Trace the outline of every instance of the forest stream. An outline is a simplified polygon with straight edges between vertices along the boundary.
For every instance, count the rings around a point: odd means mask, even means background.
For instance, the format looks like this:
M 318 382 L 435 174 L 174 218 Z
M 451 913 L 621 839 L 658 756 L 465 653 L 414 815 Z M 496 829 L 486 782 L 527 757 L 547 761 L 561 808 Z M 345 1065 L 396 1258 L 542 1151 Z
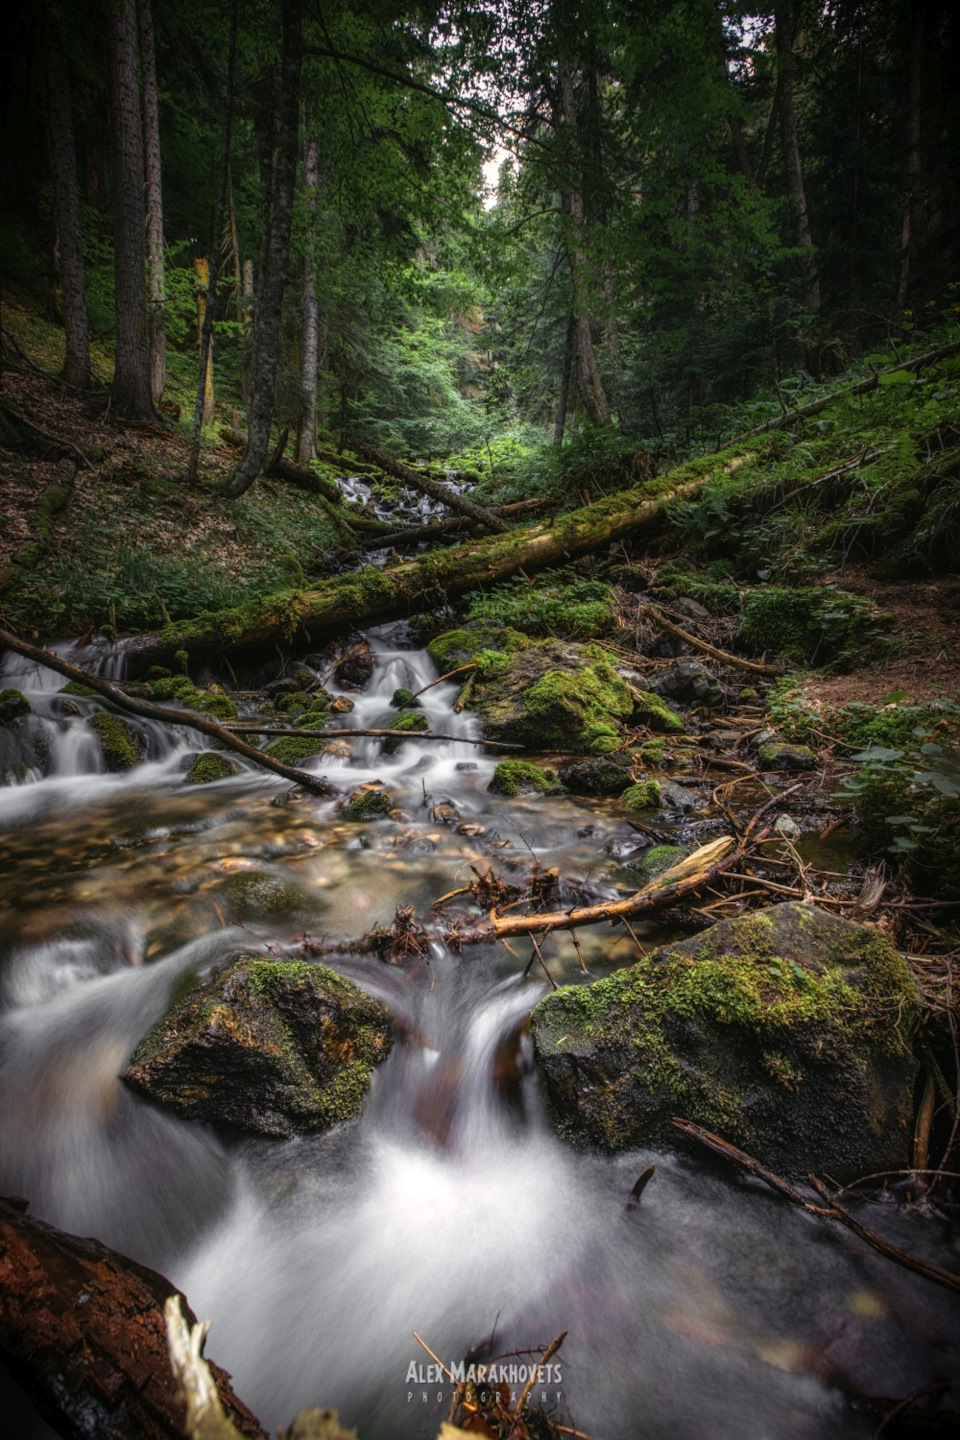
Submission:
M 302 763 L 346 791 L 379 779 L 405 817 L 360 824 L 339 817 L 334 799 L 314 797 L 262 772 L 186 787 L 182 774 L 204 737 L 138 721 L 148 741 L 144 761 L 126 774 L 105 773 L 83 698 L 64 706 L 61 677 L 8 654 L 0 682 L 26 694 L 49 743 L 48 773 L 5 787 L 0 798 L 4 859 L 0 898 L 8 917 L 2 971 L 0 1193 L 28 1196 L 32 1214 L 74 1234 L 93 1236 L 166 1275 L 212 1323 L 209 1349 L 271 1432 L 307 1405 L 333 1406 L 365 1438 L 434 1435 L 449 1406 L 450 1386 L 411 1381 L 427 1358 L 411 1335 L 415 1330 L 446 1363 L 496 1335 L 491 1354 L 537 1353 L 565 1329 L 557 1379 L 534 1397 L 567 1424 L 601 1440 L 781 1440 L 872 1435 L 877 1421 L 850 1408 L 843 1391 L 898 1397 L 959 1374 L 953 1298 L 755 1186 L 689 1158 L 632 1151 L 612 1157 L 575 1149 L 556 1136 L 546 1115 L 523 1023 L 548 986 L 542 972 L 529 971 L 526 942 L 449 951 L 437 940 L 416 964 L 393 966 L 372 955 L 332 954 L 325 961 L 390 1008 L 400 1039 L 374 1077 L 361 1116 L 324 1135 L 275 1140 L 214 1131 L 138 1099 L 117 1077 L 186 975 L 207 976 L 237 953 L 291 954 L 304 935 L 337 939 L 389 926 L 399 905 L 426 916 L 435 900 L 491 860 L 506 878 L 537 860 L 602 898 L 632 885 L 624 864 L 641 840 L 618 801 L 569 796 L 500 798 L 486 791 L 496 760 L 477 744 L 477 720 L 454 712 L 455 683 L 430 688 L 421 701 L 432 731 L 460 738 L 424 743 L 406 739 L 391 756 L 372 738 Z M 437 671 L 401 622 L 368 633 L 376 661 L 372 681 L 334 725 L 377 727 L 397 687 L 418 691 Z M 580 932 L 587 977 L 568 938 L 551 946 L 550 970 L 559 985 L 611 974 L 637 955 L 625 931 L 599 927 Z M 895 1243 L 930 1255 L 929 1226 L 905 1209 L 854 1206 Z M 120 673 L 123 647 L 97 655 L 60 645 L 79 665 Z M 52 1435 L 12 1393 L 3 1402 L 23 1436 Z M 674 937 L 661 920 L 636 921 L 636 936 L 645 948 Z M 657 1171 L 636 1208 L 624 1208 L 636 1176 L 653 1162 Z

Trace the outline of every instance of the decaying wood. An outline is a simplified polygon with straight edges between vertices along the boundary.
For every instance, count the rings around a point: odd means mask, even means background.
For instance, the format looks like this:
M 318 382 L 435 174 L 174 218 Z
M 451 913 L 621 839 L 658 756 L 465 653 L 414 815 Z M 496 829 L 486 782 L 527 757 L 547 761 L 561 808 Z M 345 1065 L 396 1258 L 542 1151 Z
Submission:
M 311 493 L 321 495 L 334 505 L 343 504 L 343 496 L 338 486 L 310 469 L 296 465 L 284 458 L 283 454 L 288 438 L 289 431 L 285 429 L 265 468 L 265 475 L 284 480 Z
M 129 664 L 142 671 L 183 649 L 192 654 L 219 653 L 290 639 L 299 632 L 312 644 L 325 636 L 421 611 L 438 600 L 496 583 L 524 569 L 528 573 L 590 551 L 659 522 L 666 504 L 696 497 L 710 477 L 705 473 L 652 497 L 639 487 L 604 498 L 552 521 L 514 530 L 504 535 L 485 536 L 448 549 L 433 550 L 413 559 L 334 578 L 311 589 L 296 590 L 183 622 L 175 620 L 129 655 Z M 350 524 L 355 524 L 353 511 L 349 511 Z
M 960 1276 L 937 1265 L 905 1252 L 856 1219 L 830 1192 L 821 1180 L 812 1174 L 807 1178 L 825 1204 L 817 1205 L 805 1196 L 786 1180 L 770 1171 L 755 1159 L 720 1137 L 692 1122 L 676 1116 L 672 1123 L 684 1135 L 763 1181 L 795 1205 L 821 1218 L 839 1222 L 878 1252 L 903 1267 L 955 1293 L 960 1294 Z
M 380 537 L 372 536 L 364 541 L 367 550 L 392 546 L 403 547 L 432 540 L 461 531 L 472 531 L 477 528 L 476 523 L 466 516 L 461 515 L 426 525 L 396 529 Z M 549 501 L 542 499 L 534 499 L 492 508 L 492 513 L 501 519 L 512 518 L 540 511 L 548 507 Z
M 323 737 L 332 740 L 358 737 L 428 740 L 448 741 L 504 749 L 521 749 L 526 748 L 518 743 L 479 739 L 427 731 L 399 731 L 392 729 L 359 729 L 345 728 L 325 729 L 302 727 L 278 727 L 251 722 L 227 727 L 233 735 L 242 733 L 283 736 Z
M 687 631 L 665 617 L 656 606 L 647 603 L 641 606 L 641 613 L 648 617 L 656 626 L 680 641 L 732 667 L 769 677 L 778 677 L 783 673 L 780 669 L 740 657 L 712 645 Z
M 210 1327 L 208 1321 L 191 1324 L 183 1314 L 179 1295 L 170 1295 L 165 1302 L 164 1315 L 170 1363 L 185 1410 L 184 1428 L 192 1440 L 239 1440 L 240 1433 L 224 1411 L 216 1384 L 208 1363 L 201 1353 Z
M 107 698 L 119 708 L 140 717 L 175 726 L 185 726 L 218 740 L 227 748 L 298 785 L 323 795 L 336 793 L 327 780 L 287 765 L 248 744 L 216 721 L 187 710 L 174 710 L 128 695 L 115 684 L 70 664 L 47 650 L 29 644 L 0 628 L 0 646 L 13 651 L 88 687 Z
M 164 1277 L 93 1240 L 69 1235 L 27 1215 L 25 1202 L 0 1199 L 0 1356 L 45 1420 L 62 1435 L 78 1440 L 124 1435 L 149 1440 L 188 1440 L 183 1403 L 169 1364 L 163 1305 L 171 1295 L 180 1303 L 191 1326 L 197 1321 L 184 1299 Z M 266 1440 L 265 1432 L 232 1390 L 228 1373 L 211 1363 L 207 1374 L 234 1435 Z
M 386 473 L 440 502 L 449 508 L 460 512 L 492 532 L 501 533 L 508 527 L 492 511 L 466 496 L 458 493 L 449 487 L 431 479 L 418 472 L 367 446 L 359 446 L 360 453 Z

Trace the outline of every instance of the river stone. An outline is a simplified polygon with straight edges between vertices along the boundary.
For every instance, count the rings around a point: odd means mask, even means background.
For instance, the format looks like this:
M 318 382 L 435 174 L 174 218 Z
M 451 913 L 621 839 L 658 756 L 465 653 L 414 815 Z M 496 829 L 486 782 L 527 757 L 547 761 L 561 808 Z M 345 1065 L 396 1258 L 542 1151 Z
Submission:
M 696 660 L 679 660 L 650 681 L 650 688 L 665 696 L 681 701 L 713 707 L 724 703 L 726 696 L 723 686 L 711 675 L 704 664 Z
M 887 938 L 870 929 L 799 903 L 787 903 L 716 925 L 697 936 L 651 953 L 634 965 L 592 985 L 565 988 L 539 1002 L 531 1017 L 535 1053 L 552 1116 L 562 1135 L 611 1150 L 639 1146 L 676 1150 L 682 1143 L 670 1120 L 679 1115 L 707 1127 L 780 1173 L 801 1178 L 813 1171 L 846 1181 L 862 1174 L 900 1168 L 907 1160 L 912 1130 L 914 1083 L 918 1066 L 908 1047 L 920 1011 L 920 997 L 911 970 Z
M 342 688 L 352 690 L 362 690 L 370 683 L 375 667 L 375 658 L 367 646 L 350 649 L 336 667 L 334 673 L 336 681 Z
M 815 751 L 804 745 L 775 742 L 769 742 L 758 747 L 759 768 L 763 771 L 776 771 L 797 772 L 818 769 L 819 759 Z
M 662 778 L 658 781 L 660 789 L 660 805 L 666 810 L 688 812 L 696 809 L 699 802 L 696 795 L 680 783 L 666 778 Z
M 183 1118 L 233 1126 L 263 1135 L 281 1137 L 326 1129 L 360 1112 L 374 1066 L 388 1055 L 392 1042 L 391 1018 L 383 1005 L 323 965 L 273 962 L 245 954 L 208 982 L 191 991 L 140 1044 L 121 1078 L 137 1093 L 176 1111 Z
M 581 760 L 561 768 L 560 777 L 567 789 L 576 794 L 603 796 L 619 795 L 630 785 L 632 761 L 629 755 L 619 752 L 613 755 Z

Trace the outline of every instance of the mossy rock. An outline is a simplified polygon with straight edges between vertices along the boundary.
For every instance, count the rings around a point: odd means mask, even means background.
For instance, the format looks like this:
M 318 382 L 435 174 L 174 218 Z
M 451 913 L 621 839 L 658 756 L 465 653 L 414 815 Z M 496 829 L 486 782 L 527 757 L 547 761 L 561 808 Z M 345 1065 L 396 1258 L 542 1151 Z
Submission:
M 661 800 L 661 790 L 660 783 L 655 779 L 647 779 L 642 782 L 632 785 L 621 793 L 621 803 L 628 809 L 634 811 L 653 810 L 659 807 Z
M 369 822 L 389 816 L 395 802 L 388 792 L 380 790 L 355 791 L 340 811 L 341 818 L 352 821 Z
M 445 674 L 460 665 L 468 663 L 478 651 L 484 648 L 480 637 L 477 633 L 462 629 L 442 633 L 429 642 L 427 649 L 440 674 Z
M 290 735 L 277 738 L 265 747 L 264 753 L 289 766 L 296 766 L 302 761 L 319 753 L 325 742 L 323 737 Z
M 621 753 L 617 756 L 590 758 L 564 766 L 559 773 L 565 787 L 573 793 L 600 796 L 619 796 L 630 784 L 631 763 L 629 757 Z
M 535 1053 L 552 1116 L 562 1135 L 611 1150 L 640 1146 L 677 1150 L 682 1143 L 671 1121 L 679 1114 L 725 1137 L 779 1173 L 804 1178 L 811 1170 L 843 1181 L 867 1173 L 900 1168 L 908 1159 L 913 1117 L 913 1089 L 918 1066 L 909 1049 L 909 1038 L 921 1012 L 921 998 L 910 968 L 885 936 L 811 907 L 790 903 L 719 924 L 691 939 L 658 950 L 611 977 L 591 985 L 566 988 L 540 1002 L 531 1017 Z
M 815 751 L 805 745 L 776 742 L 768 742 L 760 746 L 757 752 L 760 770 L 767 772 L 786 771 L 795 772 L 815 770 L 819 765 L 819 759 Z
M 138 1047 L 122 1077 L 135 1092 L 178 1113 L 182 1118 L 229 1126 L 267 1136 L 280 1137 L 325 1130 L 356 1115 L 362 1107 L 374 1066 L 386 1058 L 392 1044 L 391 1022 L 386 1007 L 325 966 L 268 961 L 255 956 L 242 956 L 212 980 L 189 993 Z
M 241 770 L 236 763 L 224 756 L 213 752 L 205 752 L 195 757 L 184 778 L 186 783 L 193 784 L 208 783 L 235 775 Z
M 79 681 L 70 681 L 67 685 L 62 688 L 61 694 L 85 697 L 89 698 L 98 696 L 99 692 Z
M 169 678 L 162 677 L 152 683 L 152 692 L 155 699 L 165 702 L 178 698 L 187 709 L 209 714 L 218 719 L 235 719 L 239 715 L 235 704 L 224 692 L 199 690 L 185 674 L 179 674 Z
M 287 694 L 280 694 L 275 698 L 276 710 L 293 715 L 302 715 L 310 706 L 310 698 L 305 691 L 297 691 Z
M 97 736 L 108 771 L 121 772 L 132 769 L 142 761 L 145 748 L 142 736 L 133 730 L 127 721 L 110 713 L 101 711 L 91 716 L 90 723 Z
M 415 694 L 408 689 L 403 687 L 398 687 L 394 692 L 390 703 L 393 708 L 410 707 L 420 707 L 420 702 L 415 699 Z
M 403 742 L 403 737 L 408 734 L 416 732 L 422 732 L 429 729 L 429 723 L 427 718 L 421 711 L 404 711 L 392 718 L 388 728 L 397 733 L 397 738 L 390 737 L 384 738 L 382 747 L 385 754 L 393 754 L 399 749 Z
M 871 599 L 828 587 L 802 587 L 790 589 L 771 586 L 747 592 L 744 598 L 739 635 L 739 642 L 751 653 L 782 657 L 800 664 L 815 664 L 843 670 L 885 655 L 890 633 L 895 627 L 894 615 L 882 610 Z
M 630 864 L 630 868 L 638 873 L 638 879 L 641 887 L 650 883 L 690 853 L 688 849 L 670 844 L 659 844 L 647 849 L 640 858 Z
M 662 768 L 667 758 L 667 749 L 665 743 L 658 739 L 652 739 L 642 743 L 639 747 L 637 753 L 644 764 L 653 768 Z
M 602 754 L 616 748 L 622 741 L 623 723 L 633 711 L 629 690 L 612 667 L 594 648 L 558 642 L 546 642 L 509 654 L 501 652 L 501 665 L 478 672 L 468 706 L 478 714 L 488 738 L 522 745 L 540 751 L 554 750 L 573 754 Z
M 17 689 L 10 688 L 0 691 L 0 724 L 9 724 L 25 715 L 32 713 L 32 707 L 24 694 Z
M 673 711 L 662 697 L 651 691 L 638 692 L 633 698 L 634 717 L 637 721 L 655 731 L 666 733 L 682 733 L 686 728 L 683 719 Z
M 511 759 L 499 762 L 488 786 L 488 792 L 508 798 L 512 798 L 522 794 L 559 794 L 564 788 L 537 766 L 529 762 Z

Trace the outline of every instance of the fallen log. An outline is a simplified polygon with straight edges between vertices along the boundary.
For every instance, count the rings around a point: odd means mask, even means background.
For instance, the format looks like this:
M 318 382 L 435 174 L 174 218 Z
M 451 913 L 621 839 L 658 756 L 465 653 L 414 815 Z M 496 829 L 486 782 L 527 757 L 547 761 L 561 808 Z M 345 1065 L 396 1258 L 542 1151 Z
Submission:
M 366 445 L 357 447 L 364 457 L 395 478 L 444 504 L 448 508 L 458 511 L 494 533 L 502 533 L 507 527 L 492 511 L 450 488 L 419 473 Z
M 283 454 L 287 441 L 289 432 L 285 429 L 264 471 L 267 476 L 284 480 L 311 493 L 321 495 L 333 504 L 339 505 L 343 504 L 343 497 L 339 487 L 308 468 L 298 466 L 284 459 Z
M 378 536 L 372 536 L 364 542 L 366 548 L 373 549 L 391 547 L 402 547 L 418 543 L 423 543 L 460 531 L 470 532 L 476 529 L 476 524 L 464 515 L 423 526 L 400 529 Z M 493 513 L 499 518 L 511 518 L 521 514 L 535 512 L 546 508 L 549 501 L 536 499 L 494 508 Z
M 190 1324 L 197 1322 L 184 1297 L 169 1281 L 97 1241 L 69 1235 L 27 1215 L 24 1201 L 0 1199 L 0 1357 L 42 1416 L 60 1434 L 74 1440 L 115 1435 L 136 1436 L 146 1440 L 186 1440 L 185 1409 L 168 1355 L 164 1309 L 168 1297 L 177 1297 Z M 231 1387 L 228 1372 L 208 1361 L 219 1405 L 238 1435 L 266 1440 L 265 1432 Z
M 748 660 L 713 646 L 695 636 L 666 618 L 656 606 L 648 603 L 641 606 L 641 612 L 666 633 L 696 649 L 726 664 L 749 672 L 771 677 L 780 677 L 783 672 L 775 667 Z
M 331 739 L 367 737 L 376 738 L 380 737 L 405 740 L 435 740 L 484 746 L 490 745 L 498 749 L 525 749 L 523 745 L 513 742 L 506 742 L 451 735 L 428 731 L 400 731 L 392 729 L 349 729 L 343 728 L 320 729 L 304 727 L 276 727 L 269 725 L 260 725 L 252 723 L 228 727 L 234 735 L 242 733 L 283 736 L 325 737 Z
M 635 531 L 657 524 L 666 504 L 696 497 L 716 470 L 719 458 L 710 455 L 681 468 L 674 483 L 651 495 L 648 485 L 611 495 L 546 523 L 478 539 L 379 568 L 372 567 L 323 582 L 314 588 L 286 591 L 250 601 L 240 607 L 204 614 L 189 621 L 175 621 L 128 653 L 128 663 L 140 673 L 183 649 L 192 654 L 220 653 L 292 639 L 299 633 L 309 644 L 338 632 L 409 615 L 446 599 L 505 579 L 523 569 L 529 573 L 597 549 Z
M 187 710 L 174 710 L 128 695 L 116 684 L 76 667 L 50 652 L 23 641 L 5 630 L 0 629 L 0 647 L 11 650 L 94 690 L 122 709 L 141 717 L 176 726 L 185 726 L 216 739 L 227 748 L 294 783 L 324 796 L 336 793 L 327 780 L 284 764 L 240 739 L 227 728 L 208 718 Z

